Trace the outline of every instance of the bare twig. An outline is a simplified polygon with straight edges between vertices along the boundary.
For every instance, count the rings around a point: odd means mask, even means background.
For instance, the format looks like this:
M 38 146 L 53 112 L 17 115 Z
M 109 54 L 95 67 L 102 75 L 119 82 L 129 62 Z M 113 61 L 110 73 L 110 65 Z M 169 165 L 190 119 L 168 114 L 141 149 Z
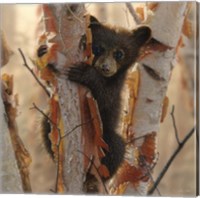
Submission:
M 88 171 L 89 173 L 92 167 L 93 162 L 94 164 L 94 156 L 91 156 L 90 159 L 90 164 L 89 162 L 88 166 L 86 170 L 86 174 Z
M 34 102 L 33 104 L 33 107 L 29 108 L 31 109 L 35 109 L 39 112 L 46 118 L 47 118 L 47 120 L 51 122 L 52 125 L 56 126 L 57 130 L 60 131 L 60 128 L 57 127 L 57 124 L 52 121 L 49 117 L 50 116 L 45 115 L 47 114 L 45 113 L 38 107 L 37 106 Z
M 76 15 L 72 10 L 70 6 L 67 4 L 67 8 L 70 13 L 75 19 L 81 23 L 83 23 L 83 21 L 77 16 Z
M 59 167 L 60 169 L 59 162 L 59 152 L 60 148 L 59 150 L 61 140 L 61 136 L 60 129 L 57 125 L 57 124 L 52 121 L 49 117 L 49 116 L 46 115 L 40 108 L 35 105 L 35 103 L 33 103 L 33 107 L 29 109 L 35 109 L 39 112 L 46 118 L 47 118 L 48 122 L 49 120 L 51 124 L 55 126 L 58 131 L 59 135 L 59 139 L 57 145 L 56 144 L 57 150 L 57 168 L 56 183 L 55 191 L 56 193 L 58 192 L 58 188 L 59 174 Z
M 57 148 L 57 154 L 58 152 L 57 157 L 57 164 L 56 177 L 55 192 L 58 193 L 58 187 L 59 179 L 60 165 L 59 167 L 60 153 L 59 154 L 60 141 L 61 141 L 59 137 L 59 142 L 57 146 L 56 144 Z
M 59 148 L 61 140 L 60 128 L 57 126 L 57 124 L 52 121 L 49 117 L 49 116 L 46 115 L 40 108 L 35 105 L 35 103 L 33 103 L 33 107 L 29 109 L 35 109 L 39 112 L 46 118 L 47 118 L 47 120 L 51 122 L 51 124 L 55 126 L 59 133 L 59 138 L 57 146 L 56 144 L 58 154 L 57 155 L 57 168 L 56 183 L 55 191 L 56 193 L 58 192 L 58 188 L 59 172 Z
M 144 174 L 146 175 L 142 177 L 146 177 L 148 175 L 151 180 L 152 180 L 153 184 L 155 183 L 155 182 L 151 173 L 151 172 L 154 168 L 156 164 L 156 163 L 152 165 L 154 166 L 149 166 L 146 162 L 145 158 L 142 156 L 141 155 L 140 159 L 145 166 L 147 173 L 148 174 Z M 159 196 L 161 196 L 161 194 L 157 186 L 156 185 L 156 189 L 157 191 Z
M 127 25 L 129 28 L 130 24 L 128 14 L 128 8 L 126 8 L 128 7 L 124 8 L 124 10 L 126 18 Z
M 49 191 L 53 193 L 56 193 L 55 190 L 51 189 Z
M 97 167 L 93 161 L 94 160 L 89 159 L 91 158 L 86 155 L 86 154 L 79 150 L 77 150 L 77 151 L 86 157 L 94 167 L 97 172 L 97 174 L 98 174 L 100 178 L 106 193 L 108 194 L 108 191 L 106 187 L 105 183 L 101 178 L 101 176 Z
M 173 104 L 172 109 L 172 110 L 170 114 L 171 114 L 173 125 L 176 139 L 178 144 L 180 144 L 179 135 L 178 137 L 178 132 L 175 119 L 174 115 L 174 111 L 175 107 Z
M 133 18 L 133 19 L 136 23 L 137 24 L 141 24 L 141 22 L 136 13 L 132 5 L 130 4 L 132 3 L 126 3 L 126 5 L 130 13 Z
M 39 112 L 46 118 L 50 121 L 52 125 L 54 125 L 57 129 L 59 133 L 59 139 L 57 145 L 56 144 L 57 150 L 57 168 L 56 183 L 56 187 L 54 192 L 58 192 L 58 188 L 59 176 L 59 168 L 60 168 L 59 164 L 60 156 L 59 158 L 60 154 L 59 155 L 60 147 L 59 149 L 61 141 L 61 140 L 66 137 L 70 134 L 77 129 L 77 128 L 89 123 L 89 122 L 93 121 L 94 118 L 93 118 L 89 120 L 84 123 L 79 124 L 77 125 L 72 129 L 68 132 L 62 136 L 60 132 L 60 128 L 58 128 L 57 124 L 52 121 L 40 108 L 35 105 L 35 103 L 33 103 L 33 107 L 29 109 L 35 109 Z M 90 163 L 94 164 L 93 162 Z M 98 170 L 97 171 L 98 173 Z
M 49 92 L 43 84 L 38 78 L 33 71 L 28 65 L 25 57 L 21 49 L 20 48 L 18 49 L 21 55 L 24 62 L 24 66 L 29 70 L 32 75 L 38 83 L 43 89 L 47 95 L 49 97 L 50 97 L 50 93 Z
M 128 145 L 128 144 L 133 143 L 137 140 L 142 139 L 140 138 L 144 138 L 149 134 L 144 134 L 146 135 L 139 136 L 135 138 L 134 138 L 131 140 L 125 143 Z
M 80 127 L 89 123 L 93 121 L 93 118 L 83 123 L 77 125 L 72 129 L 68 132 L 62 136 L 61 135 L 61 139 L 66 137 L 67 136 L 75 130 Z
M 35 109 L 41 113 L 46 119 L 47 117 L 47 120 L 51 122 L 52 125 L 56 126 L 57 130 L 60 131 L 60 128 L 57 127 L 57 124 L 52 121 L 49 117 L 50 116 L 48 116 L 38 107 L 37 106 L 34 102 L 33 104 L 33 107 L 29 108 L 31 109 Z M 89 123 L 90 122 L 92 122 L 94 118 L 91 119 L 83 123 L 77 125 L 72 128 L 74 129 L 72 129 L 68 132 L 62 136 L 60 136 L 60 139 L 63 139 L 64 138 L 77 129 L 77 128 Z
M 193 127 L 190 131 L 185 137 L 179 144 L 177 148 L 171 156 L 164 167 L 160 173 L 153 186 L 149 191 L 148 194 L 149 195 L 153 194 L 154 191 L 157 187 L 165 174 L 169 168 L 175 158 L 181 150 L 188 140 L 193 134 L 195 130 L 196 127 Z
M 57 148 L 57 153 L 58 151 L 57 156 L 57 170 L 56 183 L 56 187 L 55 191 L 58 192 L 58 187 L 59 177 L 60 165 L 59 167 L 60 156 L 60 152 L 59 154 L 60 150 L 61 140 L 69 135 L 73 132 L 79 127 L 83 126 L 83 125 L 88 123 L 92 121 L 93 119 L 90 120 L 84 123 L 79 124 L 74 127 L 68 132 L 62 136 L 59 130 L 59 140 L 57 146 L 56 144 Z

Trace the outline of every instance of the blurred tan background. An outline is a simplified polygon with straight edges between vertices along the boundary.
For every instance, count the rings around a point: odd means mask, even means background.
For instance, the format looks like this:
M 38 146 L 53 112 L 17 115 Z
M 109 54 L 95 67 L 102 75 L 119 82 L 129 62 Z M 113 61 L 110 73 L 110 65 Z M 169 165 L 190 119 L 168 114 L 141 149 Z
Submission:
M 45 109 L 47 105 L 46 96 L 31 75 L 23 65 L 22 59 L 17 48 L 21 48 L 27 59 L 33 56 L 37 39 L 36 32 L 36 28 L 39 20 L 36 14 L 39 5 L 17 4 L 19 5 L 1 5 L 1 28 L 4 32 L 6 36 L 8 44 L 14 53 L 6 67 L 1 69 L 1 73 L 8 73 L 14 75 L 14 92 L 19 94 L 19 110 L 17 119 L 20 135 L 23 140 L 26 147 L 32 156 L 31 175 L 30 173 L 32 188 L 34 193 L 51 193 L 51 189 L 54 189 L 55 183 L 55 166 L 43 146 L 39 132 L 40 114 L 34 110 L 30 110 L 33 102 L 37 104 L 41 108 Z M 158 175 L 177 146 L 174 130 L 170 113 L 173 105 L 175 105 L 175 117 L 179 134 L 180 140 L 191 130 L 194 125 L 195 120 L 194 113 L 195 111 L 194 104 L 195 60 L 195 55 L 194 36 L 188 42 L 185 56 L 186 64 L 177 64 L 173 71 L 167 94 L 170 101 L 166 118 L 160 129 L 158 136 L 158 145 L 157 149 L 159 153 L 159 158 L 152 177 L 156 179 Z M 162 196 L 194 196 L 196 191 L 196 139 L 194 134 L 179 154 L 166 174 L 158 187 Z M 99 3 L 97 4 L 85 4 L 88 12 L 98 17 L 100 21 L 133 29 L 135 25 L 124 3 L 118 4 Z M 195 28 L 195 3 L 193 3 L 193 12 L 190 17 Z M 29 66 L 33 67 L 29 60 Z M 135 7 L 139 4 L 133 4 Z

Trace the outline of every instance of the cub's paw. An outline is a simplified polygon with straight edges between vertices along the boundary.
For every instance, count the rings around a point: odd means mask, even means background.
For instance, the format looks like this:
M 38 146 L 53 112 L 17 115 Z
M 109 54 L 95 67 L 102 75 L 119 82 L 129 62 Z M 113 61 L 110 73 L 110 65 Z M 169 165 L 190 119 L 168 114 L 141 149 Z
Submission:
M 37 52 L 37 56 L 40 58 L 47 53 L 48 49 L 48 46 L 46 45 L 42 45 L 38 48 Z
M 67 73 L 68 77 L 69 80 L 77 82 L 82 82 L 82 81 L 84 78 L 88 70 L 91 66 L 87 65 L 83 63 L 79 63 L 81 64 L 74 65 L 74 66 L 69 68 Z

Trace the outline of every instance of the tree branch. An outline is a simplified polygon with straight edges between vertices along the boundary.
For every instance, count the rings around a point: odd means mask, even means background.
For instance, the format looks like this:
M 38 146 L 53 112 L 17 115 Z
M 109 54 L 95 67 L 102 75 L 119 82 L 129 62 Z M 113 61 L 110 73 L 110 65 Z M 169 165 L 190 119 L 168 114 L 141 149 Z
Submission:
M 58 143 L 56 144 L 57 152 L 57 161 L 56 159 L 57 163 L 57 171 L 56 180 L 55 191 L 53 192 L 58 193 L 58 187 L 59 179 L 60 165 L 59 167 L 60 156 L 59 151 L 60 153 L 60 148 L 59 148 L 61 144 L 60 145 L 62 137 L 61 138 L 60 128 L 56 125 L 58 124 L 54 123 L 52 119 L 43 112 L 40 108 L 35 105 L 35 103 L 33 103 L 33 107 L 29 109 L 35 109 L 39 112 L 46 118 L 47 118 L 48 122 L 49 120 L 51 124 L 55 126 L 58 131 L 59 135 Z
M 143 164 L 145 165 L 147 173 L 145 176 L 147 176 L 148 173 L 148 175 L 151 179 L 154 184 L 155 182 L 151 173 L 151 172 L 154 168 L 156 164 L 156 162 L 152 167 L 148 167 L 150 166 L 146 163 L 146 161 L 142 155 L 141 158 L 140 158 Z M 157 185 L 155 189 L 157 190 L 159 196 L 161 196 L 161 194 L 159 188 L 158 189 Z
M 93 118 L 83 123 L 79 124 L 74 127 L 68 132 L 67 132 L 63 135 L 61 135 L 60 128 L 56 125 L 58 124 L 54 123 L 52 119 L 48 116 L 38 107 L 37 107 L 35 103 L 33 103 L 33 107 L 29 108 L 31 109 L 35 109 L 43 115 L 51 124 L 55 126 L 59 133 L 59 138 L 58 142 L 56 146 L 57 148 L 57 152 L 58 152 L 56 156 L 57 156 L 57 170 L 55 190 L 53 190 L 51 189 L 52 192 L 58 193 L 59 178 L 60 166 L 59 167 L 60 156 L 59 151 L 60 153 L 60 148 L 59 148 L 61 144 L 60 144 L 62 139 L 66 137 L 76 130 L 78 128 L 93 121 L 95 119 Z M 107 192 L 107 189 L 104 190 Z M 92 164 L 94 165 L 93 161 Z M 97 169 L 96 167 L 95 169 Z M 98 173 L 98 170 L 97 171 Z
M 174 111 L 175 107 L 173 104 L 172 109 L 172 110 L 170 114 L 171 114 L 173 125 L 176 139 L 178 144 L 180 145 L 180 140 L 179 139 L 178 132 L 175 119 L 174 115 Z
M 35 103 L 33 103 L 33 107 L 29 108 L 31 109 L 35 109 L 39 112 L 46 118 L 48 118 L 46 119 L 50 121 L 52 125 L 56 126 L 57 130 L 60 131 L 60 130 L 57 126 L 57 124 L 52 121 L 49 117 L 50 116 L 48 116 L 38 107 L 37 107 Z
M 44 90 L 48 97 L 50 97 L 50 93 L 49 92 L 43 84 L 38 78 L 33 71 L 28 65 L 25 57 L 21 49 L 20 48 L 18 49 L 22 57 L 24 64 L 24 65 L 30 72 L 37 82 L 42 88 Z
M 126 3 L 126 5 L 133 19 L 136 23 L 137 24 L 141 24 L 141 22 L 136 13 L 132 5 L 130 4 L 132 3 Z
M 30 155 L 23 142 L 19 134 L 18 125 L 16 121 L 17 116 L 18 96 L 13 94 L 13 76 L 6 75 L 8 81 L 3 84 L 3 88 L 5 84 L 6 88 L 6 89 L 5 93 L 1 93 L 5 95 L 4 100 L 4 105 L 6 114 L 8 129 L 9 129 L 11 141 L 15 155 L 17 164 L 19 171 L 21 177 L 22 187 L 24 191 L 29 193 L 32 192 L 31 184 L 29 174 L 30 176 L 29 167 L 30 165 L 32 160 Z M 2 89 L 5 90 L 5 88 Z
M 90 161 L 91 165 L 93 165 L 93 166 L 97 172 L 100 177 L 102 184 L 106 193 L 109 194 L 107 189 L 106 186 L 105 182 L 101 179 L 101 174 L 100 174 L 98 169 L 93 160 L 90 159 L 86 154 L 79 150 L 76 150 L 83 155 Z
M 90 120 L 89 120 L 83 123 L 77 125 L 72 128 L 72 129 L 62 136 L 61 135 L 61 139 L 64 138 L 70 134 L 78 128 L 89 123 L 93 121 L 93 119 L 92 119 Z
M 193 134 L 195 130 L 196 127 L 194 126 L 181 142 L 179 144 L 177 148 L 171 156 L 164 167 L 160 173 L 153 186 L 149 191 L 148 194 L 149 195 L 153 194 L 154 191 L 157 187 L 167 171 L 174 160 L 175 158 L 181 150 L 188 140 Z

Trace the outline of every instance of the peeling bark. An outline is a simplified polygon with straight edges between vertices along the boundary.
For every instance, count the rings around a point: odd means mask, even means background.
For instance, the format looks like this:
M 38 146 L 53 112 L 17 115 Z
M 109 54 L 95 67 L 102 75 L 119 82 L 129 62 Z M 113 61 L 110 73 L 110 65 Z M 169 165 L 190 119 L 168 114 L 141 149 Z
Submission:
M 125 138 L 127 142 L 126 153 L 125 160 L 112 182 L 113 188 L 113 192 L 116 194 L 120 193 L 139 195 L 146 195 L 152 182 L 152 178 L 151 173 L 157 161 L 156 138 L 158 131 L 159 133 L 160 122 L 164 120 L 166 113 L 168 101 L 166 94 L 167 88 L 173 67 L 172 63 L 176 55 L 176 51 L 182 28 L 187 3 L 165 3 L 157 3 L 153 10 L 146 20 L 151 28 L 152 30 L 152 38 L 142 51 L 138 61 L 141 64 L 136 72 L 129 73 L 126 83 L 128 90 L 128 102 L 125 100 L 124 107 L 127 113 L 124 117 L 122 134 Z M 130 85 L 131 79 L 132 79 L 133 86 Z
M 9 135 L 8 127 L 7 126 L 5 116 L 5 111 L 4 106 L 2 101 L 2 97 L 0 97 L 0 124 L 1 128 L 0 137 L 0 167 L 1 171 L 0 180 L 0 193 L 23 193 L 23 190 L 20 176 L 12 145 Z
M 1 36 L 0 40 L 1 38 L 0 43 L 0 48 L 1 52 L 0 57 L 1 57 L 0 62 L 1 60 L 0 65 L 1 67 L 7 64 L 11 55 L 13 54 L 12 50 L 10 49 L 5 38 L 5 36 L 3 32 L 4 31 L 1 31 L 1 35 L 0 36 Z
M 165 97 L 171 73 L 173 68 L 172 63 L 175 57 L 176 49 L 177 44 L 180 37 L 187 3 L 182 2 L 180 3 L 166 3 L 162 2 L 157 5 L 154 15 L 151 19 L 148 24 L 152 30 L 153 38 L 165 45 L 169 47 L 169 48 L 161 52 L 157 51 L 153 51 L 151 55 L 147 56 L 140 61 L 141 65 L 139 69 L 140 77 L 139 92 L 134 111 L 133 116 L 133 120 L 132 131 L 136 139 L 134 143 L 140 151 L 144 144 L 147 136 L 143 138 L 139 138 L 139 137 L 150 134 L 159 132 L 160 121 L 162 113 L 163 101 Z M 151 176 L 149 175 L 149 179 L 145 181 L 140 181 L 139 185 L 135 189 L 127 188 L 127 192 L 130 192 L 142 195 L 146 194 L 148 189 L 149 183 L 151 180 Z M 154 157 L 156 154 L 156 150 L 154 150 Z
M 0 93 L 0 144 L 0 193 L 23 193 L 23 188 L 17 163 L 11 140 L 7 123 L 7 118 L 4 104 L 5 96 L 5 89 L 7 88 L 3 83 L 2 78 L 2 74 L 1 72 Z M 1 47 L 0 45 L 1 52 L 0 56 L 1 60 L 1 64 L 0 66 L 3 66 L 8 63 L 10 56 L 12 53 L 5 40 L 5 37 L 1 31 L 1 43 L 0 41 Z
M 184 18 L 184 13 L 187 3 L 157 3 L 152 17 L 148 21 L 153 33 L 153 38 L 166 48 L 160 51 L 155 49 L 151 54 L 140 61 L 141 65 L 135 79 L 139 87 L 133 90 L 134 102 L 130 129 L 128 136 L 135 138 L 127 148 L 133 156 L 133 166 L 126 163 L 122 166 L 123 172 L 127 169 L 132 170 L 132 182 L 124 193 L 131 193 L 135 195 L 146 195 L 147 193 L 151 177 L 150 173 L 151 169 L 154 165 L 156 156 L 156 134 L 159 130 L 159 126 L 162 115 L 163 103 L 173 67 L 172 62 L 175 56 L 177 43 L 179 39 Z M 58 5 L 49 5 L 55 24 L 48 24 L 48 18 L 45 19 L 46 31 L 50 32 L 55 29 L 55 37 L 49 41 L 58 44 L 56 67 L 57 71 L 65 71 L 67 67 L 72 65 L 73 63 L 83 61 L 84 57 L 79 47 L 81 36 L 85 34 L 84 9 L 82 4 L 70 4 Z M 83 153 L 88 153 L 94 158 L 93 151 L 87 152 L 88 148 L 83 151 L 82 144 L 82 139 L 81 128 L 77 128 L 74 132 L 62 140 L 64 148 L 63 176 L 66 193 L 78 194 L 83 193 L 82 189 L 84 174 L 84 167 L 83 162 L 88 161 L 88 159 L 84 161 Z M 78 91 L 77 86 L 70 82 L 62 78 L 58 75 L 57 77 L 59 102 L 64 128 L 64 135 L 78 124 L 89 121 L 85 118 L 87 117 L 91 118 L 89 114 L 83 119 L 83 111 L 88 111 L 88 107 L 83 108 L 83 104 L 87 102 L 84 97 L 85 91 Z M 114 182 L 120 191 L 120 185 L 127 181 L 127 174 L 121 184 L 117 177 Z M 82 126 L 82 131 L 92 130 L 91 122 L 90 124 Z M 91 139 L 85 139 L 85 143 L 89 142 L 90 146 L 94 148 L 92 141 L 94 137 L 88 137 Z M 80 101 L 81 107 L 79 106 Z
M 81 128 L 78 128 L 66 138 L 64 140 L 64 157 L 63 168 L 64 170 L 63 175 L 64 183 L 66 188 L 66 192 L 72 194 L 78 194 L 82 193 L 83 177 L 83 155 L 77 151 L 82 150 L 81 132 Z M 63 122 L 65 131 L 67 131 L 74 127 L 76 124 L 81 123 L 80 114 L 79 98 L 78 93 L 77 86 L 70 82 L 62 79 L 58 79 L 58 90 L 59 100 Z M 66 56 L 66 60 L 65 65 L 70 67 L 74 62 L 80 62 L 83 57 L 79 50 L 79 43 L 85 27 L 83 16 L 84 12 L 83 5 L 78 4 L 76 8 L 76 12 L 73 13 L 83 22 L 78 21 L 77 19 L 72 16 L 73 22 L 68 22 L 60 24 L 63 31 L 62 37 L 67 38 L 65 44 L 65 49 L 68 51 L 66 52 L 63 51 Z M 63 32 L 66 28 L 71 31 Z
M 52 4 L 48 5 L 43 5 L 44 10 L 45 28 L 45 32 L 52 32 L 54 29 L 55 37 L 49 42 L 58 44 L 58 49 L 56 52 L 56 69 L 61 72 L 66 70 L 66 68 L 73 65 L 74 63 L 83 61 L 84 57 L 83 52 L 80 46 L 80 41 L 82 37 L 85 33 L 85 20 L 84 16 L 85 12 L 84 5 L 82 4 Z M 65 189 L 65 193 L 76 194 L 80 194 L 84 192 L 82 192 L 84 175 L 83 170 L 83 155 L 79 151 L 83 151 L 82 144 L 82 138 L 81 127 L 77 127 L 75 130 L 66 137 L 61 140 L 63 144 L 64 156 L 63 162 L 61 162 L 63 167 L 63 177 Z M 79 97 L 78 86 L 72 83 L 65 78 L 67 77 L 61 78 L 60 76 L 56 76 L 60 110 L 63 123 L 64 127 L 64 134 L 65 134 L 72 129 L 77 125 L 81 123 L 80 112 Z M 48 16 L 52 15 L 51 22 L 54 21 L 51 24 L 45 17 L 50 17 Z M 49 14 L 48 12 L 52 12 Z
M 15 155 L 16 160 L 20 174 L 21 178 L 22 187 L 24 192 L 31 192 L 31 185 L 29 175 L 29 168 L 31 161 L 32 161 L 29 153 L 26 149 L 19 135 L 18 130 L 17 121 L 16 123 L 17 111 L 18 99 L 17 95 L 13 95 L 13 77 L 11 76 L 6 76 L 7 80 L 6 89 L 4 87 L 3 90 L 4 90 L 3 97 L 5 109 L 7 120 L 8 127 L 12 145 Z
M 136 137 L 150 133 L 154 131 L 158 132 L 161 114 L 163 100 L 166 94 L 167 87 L 169 82 L 171 73 L 173 68 L 172 63 L 175 57 L 175 49 L 181 34 L 181 31 L 184 18 L 184 13 L 187 3 L 160 3 L 157 8 L 152 19 L 148 25 L 152 28 L 153 38 L 166 45 L 172 47 L 172 49 L 169 49 L 164 52 L 157 52 L 155 51 L 150 55 L 145 58 L 140 62 L 142 65 L 146 65 L 150 68 L 156 73 L 157 73 L 161 80 L 156 80 L 145 70 L 144 66 L 140 66 L 140 83 L 138 99 L 136 105 L 133 118 L 135 118 L 133 127 L 133 131 L 136 133 Z

